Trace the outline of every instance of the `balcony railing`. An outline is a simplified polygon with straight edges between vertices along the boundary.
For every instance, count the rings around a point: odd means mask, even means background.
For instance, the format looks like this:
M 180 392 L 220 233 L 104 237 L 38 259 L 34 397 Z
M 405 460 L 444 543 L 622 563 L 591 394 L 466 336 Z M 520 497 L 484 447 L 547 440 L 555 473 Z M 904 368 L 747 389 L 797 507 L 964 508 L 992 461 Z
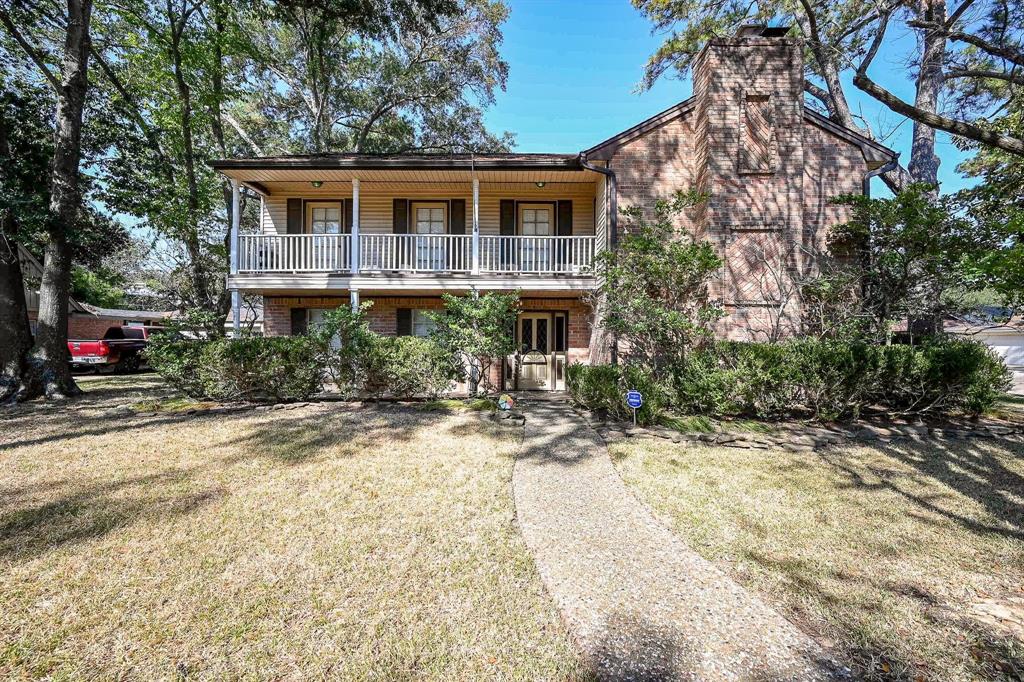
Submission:
M 486 274 L 531 274 L 550 275 L 563 274 L 584 275 L 592 269 L 598 249 L 597 236 L 512 236 L 480 235 L 476 263 L 478 272 Z M 359 235 L 359 271 L 367 274 L 385 272 L 434 273 L 474 273 L 473 237 L 467 235 L 370 234 Z M 353 241 L 350 235 L 292 234 L 288 235 L 245 235 L 239 237 L 238 273 L 283 272 L 353 272 Z
M 326 272 L 350 270 L 352 261 L 352 235 L 332 234 L 289 234 L 285 235 L 239 235 L 239 272 Z

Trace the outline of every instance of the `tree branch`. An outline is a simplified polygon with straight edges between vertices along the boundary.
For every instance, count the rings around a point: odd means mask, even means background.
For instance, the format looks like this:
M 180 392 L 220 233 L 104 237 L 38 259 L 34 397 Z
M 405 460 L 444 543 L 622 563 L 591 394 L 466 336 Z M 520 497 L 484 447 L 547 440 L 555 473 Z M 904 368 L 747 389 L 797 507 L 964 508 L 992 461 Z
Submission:
M 1006 72 L 978 69 L 968 69 L 949 69 L 945 74 L 945 79 L 966 78 L 971 78 L 994 79 L 1001 80 L 1018 85 L 1024 86 L 1024 75 L 1017 74 L 1010 72 Z
M 173 182 L 173 166 L 164 154 L 158 138 L 143 116 L 141 108 L 132 96 L 109 64 L 102 55 L 101 51 L 96 49 L 95 46 L 90 46 L 90 52 L 95 62 L 99 65 L 101 70 L 124 101 L 129 115 L 136 123 L 164 168 L 166 177 Z
M 853 81 L 856 86 L 887 106 L 892 110 L 931 127 L 973 140 L 1016 154 L 1024 156 L 1024 140 L 996 133 L 974 124 L 922 110 L 905 102 L 867 77 L 864 73 L 858 72 Z
M 222 116 L 225 120 L 249 146 L 255 152 L 256 156 L 265 156 L 261 147 L 253 140 L 230 112 L 222 112 Z
M 943 25 L 924 21 L 912 20 L 907 22 L 908 26 L 937 32 L 949 39 L 970 44 L 994 56 L 1000 57 L 1019 66 L 1024 66 L 1024 53 L 1008 45 L 997 44 L 975 35 L 960 31 L 951 31 Z
M 0 22 L 7 30 L 12 37 L 19 45 L 26 54 L 35 64 L 45 78 L 59 95 L 62 90 L 62 86 L 59 80 L 50 69 L 44 57 L 44 54 L 31 45 L 18 29 L 5 9 L 0 9 Z

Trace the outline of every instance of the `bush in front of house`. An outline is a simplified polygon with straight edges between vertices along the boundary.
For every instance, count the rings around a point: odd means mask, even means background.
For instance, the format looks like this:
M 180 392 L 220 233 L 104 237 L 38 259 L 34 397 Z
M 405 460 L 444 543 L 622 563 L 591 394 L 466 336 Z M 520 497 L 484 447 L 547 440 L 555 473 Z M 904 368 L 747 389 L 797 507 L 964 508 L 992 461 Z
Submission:
M 146 351 L 151 366 L 170 384 L 191 397 L 227 401 L 258 400 L 272 399 L 285 401 L 306 399 L 323 389 L 320 346 L 308 337 L 253 337 L 239 339 L 167 340 L 152 341 Z
M 368 304 L 356 312 L 343 307 L 324 315 L 325 321 L 302 336 L 199 339 L 183 339 L 169 335 L 154 339 L 146 350 L 150 364 L 170 384 L 191 397 L 223 401 L 272 400 L 282 401 L 303 400 L 323 391 L 327 382 L 333 382 L 346 398 L 366 394 L 374 397 L 408 398 L 419 397 L 436 398 L 448 392 L 458 374 L 452 356 L 432 339 L 384 336 L 371 332 L 364 317 Z
M 374 397 L 418 397 L 437 398 L 448 392 L 458 375 L 449 355 L 432 339 L 409 336 L 376 336 L 367 349 L 363 362 L 364 390 Z
M 827 340 L 799 339 L 777 344 L 734 342 L 720 342 L 689 354 L 684 364 L 655 378 L 651 373 L 634 366 L 570 366 L 567 384 L 574 403 L 624 420 L 630 416 L 624 397 L 626 389 L 641 389 L 652 408 L 637 415 L 641 423 L 655 423 L 662 410 L 669 408 L 685 414 L 771 418 L 809 416 L 823 421 L 857 417 L 866 406 L 877 406 L 892 414 L 979 414 L 992 406 L 1009 386 L 1009 372 L 998 356 L 980 342 L 942 338 L 919 346 L 873 344 Z
M 644 425 L 657 423 L 670 401 L 664 384 L 656 380 L 652 372 L 638 365 L 586 365 L 575 363 L 567 367 L 566 386 L 574 402 L 590 410 L 616 419 L 632 420 L 632 409 L 625 404 L 625 392 L 632 390 L 641 391 L 645 402 L 637 412 L 637 424 Z

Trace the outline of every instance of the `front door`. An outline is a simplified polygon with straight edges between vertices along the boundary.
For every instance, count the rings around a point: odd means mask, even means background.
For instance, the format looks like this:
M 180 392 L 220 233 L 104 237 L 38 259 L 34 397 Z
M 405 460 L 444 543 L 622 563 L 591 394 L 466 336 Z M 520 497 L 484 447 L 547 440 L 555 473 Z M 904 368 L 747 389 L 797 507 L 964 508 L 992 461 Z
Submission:
M 417 202 L 413 204 L 415 223 L 415 231 L 417 235 L 416 258 L 416 269 L 434 271 L 443 269 L 445 258 L 444 238 L 437 236 L 446 234 L 445 204 L 439 202 L 425 203 Z
M 545 390 L 551 388 L 553 317 L 552 313 L 522 313 L 518 324 L 521 364 L 519 382 L 519 388 L 525 390 Z

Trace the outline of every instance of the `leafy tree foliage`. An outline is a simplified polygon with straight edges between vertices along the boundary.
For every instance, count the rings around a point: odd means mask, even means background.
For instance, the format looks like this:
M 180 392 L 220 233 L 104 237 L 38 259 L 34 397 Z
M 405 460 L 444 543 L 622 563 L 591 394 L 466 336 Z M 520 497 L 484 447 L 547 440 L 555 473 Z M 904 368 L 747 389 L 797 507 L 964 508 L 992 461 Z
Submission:
M 964 214 L 955 200 L 949 197 L 931 198 L 928 186 L 912 185 L 892 199 L 872 199 L 861 196 L 842 197 L 840 201 L 853 207 L 853 219 L 835 229 L 830 237 L 830 250 L 843 259 L 845 267 L 839 277 L 819 280 L 810 284 L 818 290 L 832 288 L 831 296 L 854 303 L 848 309 L 850 319 L 859 322 L 859 332 L 870 339 L 887 342 L 891 340 L 893 323 L 903 320 L 931 321 L 925 328 L 934 331 L 943 318 L 960 307 L 962 294 L 985 287 L 989 281 L 978 265 L 998 244 L 998 236 L 981 223 Z M 845 287 L 854 287 L 851 295 L 837 293 Z
M 621 240 L 617 250 L 603 252 L 597 259 L 596 269 L 601 283 L 592 298 L 595 309 L 603 311 L 602 322 L 605 329 L 626 343 L 629 362 L 646 366 L 656 371 L 681 366 L 690 350 L 711 339 L 711 325 L 723 315 L 720 306 L 710 301 L 708 283 L 723 264 L 710 243 L 693 241 L 689 235 L 675 227 L 675 216 L 705 199 L 701 194 L 691 192 L 678 192 L 670 199 L 658 200 L 652 220 L 648 220 L 639 207 L 630 207 L 622 212 L 635 223 L 635 228 Z
M 975 156 L 961 164 L 959 169 L 970 177 L 979 179 L 981 183 L 958 193 L 958 200 L 962 202 L 971 217 L 987 227 L 998 238 L 999 246 L 982 255 L 978 265 L 987 274 L 989 288 L 998 294 L 1007 305 L 1013 308 L 1024 306 L 1024 162 L 1016 155 L 974 143 L 963 143 L 964 148 L 976 150 Z M 1004 116 L 998 117 L 988 124 L 993 128 L 1024 137 L 1024 95 L 1017 94 L 1011 102 Z
M 507 7 L 493 0 L 460 0 L 451 14 L 434 16 L 434 21 L 415 22 L 399 31 L 387 31 L 373 40 L 347 17 L 327 6 L 279 7 L 247 16 L 261 25 L 245 32 L 262 87 L 259 99 L 264 120 L 277 121 L 290 132 L 289 149 L 296 152 L 352 151 L 366 153 L 468 150 L 499 151 L 511 147 L 510 135 L 492 136 L 482 122 L 481 107 L 493 104 L 496 89 L 505 87 L 508 68 L 498 53 L 502 38 L 500 25 L 507 17 Z
M 445 311 L 429 315 L 436 325 L 430 337 L 454 360 L 455 369 L 459 376 L 467 379 L 474 390 L 481 389 L 486 393 L 497 389 L 490 376 L 494 363 L 516 351 L 514 334 L 519 308 L 519 293 L 488 292 L 482 296 L 474 289 L 470 294 L 463 296 L 442 293 Z
M 771 0 L 755 3 L 720 2 L 716 0 L 633 0 L 633 4 L 667 35 L 661 47 L 649 58 L 642 87 L 649 87 L 666 72 L 686 76 L 698 51 L 712 37 L 732 34 L 746 22 L 793 25 L 793 33 L 805 38 L 805 90 L 811 102 L 837 123 L 875 135 L 868 122 L 851 111 L 846 90 L 849 76 L 856 86 L 895 112 L 915 121 L 908 171 L 896 170 L 882 176 L 895 192 L 913 181 L 937 186 L 939 161 L 935 153 L 935 130 L 942 130 L 1019 155 L 1024 154 L 1024 140 L 1019 133 L 993 130 L 984 124 L 984 117 L 998 111 L 1022 84 L 1024 13 L 1017 2 L 962 0 L 947 9 L 944 0 L 888 0 L 880 3 L 863 0 Z M 905 101 L 873 80 L 869 71 L 883 40 L 901 28 L 914 34 L 913 48 L 902 55 L 915 88 L 914 101 Z

